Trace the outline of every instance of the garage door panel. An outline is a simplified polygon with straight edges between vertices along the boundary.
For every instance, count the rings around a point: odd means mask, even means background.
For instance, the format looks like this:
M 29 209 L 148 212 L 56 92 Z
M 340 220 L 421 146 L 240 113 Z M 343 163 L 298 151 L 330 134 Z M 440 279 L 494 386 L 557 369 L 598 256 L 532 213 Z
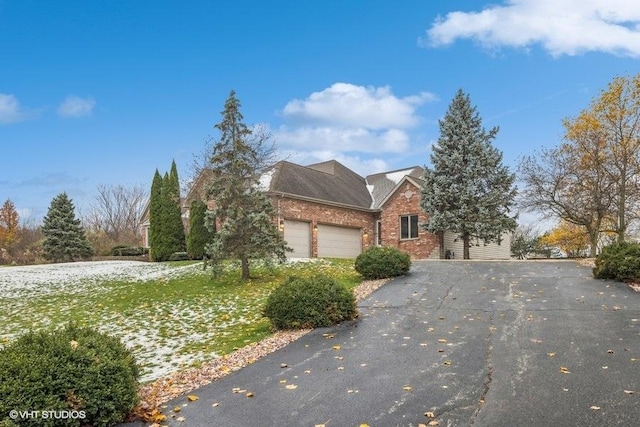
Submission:
M 361 233 L 360 229 L 337 226 L 329 225 L 318 225 L 318 257 L 356 258 L 361 252 Z
M 311 236 L 310 227 L 310 223 L 301 221 L 284 220 L 284 239 L 289 247 L 293 249 L 293 252 L 287 252 L 287 257 L 292 258 L 305 258 L 310 257 Z

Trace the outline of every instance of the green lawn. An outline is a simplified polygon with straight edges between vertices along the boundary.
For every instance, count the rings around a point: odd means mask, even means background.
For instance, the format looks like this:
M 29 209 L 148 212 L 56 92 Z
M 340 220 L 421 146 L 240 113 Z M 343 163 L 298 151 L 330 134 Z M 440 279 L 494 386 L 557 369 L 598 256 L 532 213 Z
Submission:
M 0 339 L 7 343 L 25 330 L 58 327 L 75 320 L 82 325 L 96 327 L 119 338 L 133 349 L 143 369 L 143 381 L 153 379 L 186 366 L 194 366 L 266 337 L 270 332 L 268 320 L 261 316 L 261 310 L 270 292 L 288 275 L 307 276 L 320 273 L 330 275 L 351 288 L 360 283 L 360 277 L 353 268 L 353 260 L 319 260 L 314 262 L 300 262 L 270 268 L 257 266 L 252 269 L 253 279 L 244 283 L 240 280 L 239 267 L 231 265 L 220 278 L 213 279 L 208 271 L 203 273 L 200 263 L 164 263 L 162 273 L 150 279 L 111 280 L 107 276 L 97 281 L 86 280 L 65 286 L 52 280 L 27 290 L 6 285 L 2 279 L 12 268 L 4 269 L 0 276 Z M 150 265 L 141 263 L 146 269 Z

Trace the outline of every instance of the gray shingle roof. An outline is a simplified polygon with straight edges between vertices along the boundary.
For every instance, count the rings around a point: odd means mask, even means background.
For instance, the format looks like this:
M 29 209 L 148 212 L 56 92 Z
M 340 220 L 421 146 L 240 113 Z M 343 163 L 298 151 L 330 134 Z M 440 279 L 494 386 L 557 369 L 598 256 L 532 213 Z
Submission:
M 367 189 L 365 179 L 335 160 L 324 162 L 307 166 L 299 165 L 285 161 L 278 162 L 271 173 L 268 191 L 283 193 L 334 203 L 342 204 L 364 209 L 369 209 L 371 205 L 371 197 Z
M 424 172 L 424 168 L 417 166 L 408 168 L 375 174 L 370 175 L 366 177 L 366 181 L 373 200 L 371 207 L 374 209 L 380 209 L 383 201 L 389 194 L 406 175 L 421 183 L 421 178 Z

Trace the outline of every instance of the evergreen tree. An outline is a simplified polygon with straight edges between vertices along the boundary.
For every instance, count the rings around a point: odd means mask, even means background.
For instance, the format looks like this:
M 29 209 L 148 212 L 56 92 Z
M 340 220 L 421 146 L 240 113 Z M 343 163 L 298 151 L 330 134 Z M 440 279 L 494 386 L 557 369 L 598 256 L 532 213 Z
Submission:
M 186 252 L 186 243 L 184 225 L 182 217 L 181 201 L 178 174 L 175 161 L 173 161 L 169 174 L 166 173 L 163 184 L 163 194 L 164 222 L 165 220 L 164 229 L 166 240 L 168 256 L 176 252 Z
M 162 194 L 163 180 L 158 170 L 156 169 L 152 183 L 150 194 L 149 217 L 150 224 L 149 227 L 149 237 L 150 253 L 152 260 L 159 261 L 163 252 L 163 233 L 162 229 L 163 225 L 162 212 Z
M 203 201 L 196 199 L 191 202 L 189 211 L 190 215 L 189 219 L 190 223 L 190 229 L 187 241 L 187 250 L 188 254 L 191 259 L 202 259 L 205 254 L 205 246 L 212 241 L 215 231 L 209 229 L 206 224 L 206 218 L 207 206 Z
M 469 259 L 469 249 L 471 237 L 486 242 L 500 242 L 503 232 L 515 230 L 516 225 L 515 216 L 509 216 L 516 194 L 514 185 L 515 177 L 502 163 L 502 153 L 491 145 L 498 131 L 497 126 L 487 132 L 482 125 L 482 121 L 476 108 L 471 105 L 470 97 L 460 89 L 452 101 L 444 118 L 439 121 L 440 135 L 437 144 L 433 148 L 431 156 L 432 168 L 426 168 L 423 178 L 425 182 L 421 192 L 421 206 L 429 216 L 429 221 L 421 226 L 428 231 L 438 233 L 448 231 L 455 232 L 463 241 L 463 259 Z
M 44 220 L 42 228 L 44 239 L 42 245 L 45 257 L 53 262 L 70 261 L 87 258 L 93 255 L 93 249 L 86 237 L 83 229 L 80 224 L 80 220 L 75 217 L 75 208 L 71 199 L 69 199 L 66 193 L 62 193 L 53 199 Z
M 250 278 L 249 259 L 275 257 L 281 261 L 285 259 L 285 244 L 273 220 L 275 213 L 270 201 L 258 187 L 259 177 L 271 161 L 273 150 L 265 145 L 268 138 L 263 135 L 255 135 L 243 122 L 239 101 L 235 95 L 232 90 L 222 113 L 222 121 L 214 126 L 220 131 L 220 139 L 214 144 L 210 168 L 212 177 L 208 189 L 208 195 L 216 204 L 212 212 L 208 217 L 207 224 L 211 229 L 216 220 L 221 224 L 207 250 L 214 267 L 218 267 L 221 260 L 229 256 L 241 260 L 243 281 Z

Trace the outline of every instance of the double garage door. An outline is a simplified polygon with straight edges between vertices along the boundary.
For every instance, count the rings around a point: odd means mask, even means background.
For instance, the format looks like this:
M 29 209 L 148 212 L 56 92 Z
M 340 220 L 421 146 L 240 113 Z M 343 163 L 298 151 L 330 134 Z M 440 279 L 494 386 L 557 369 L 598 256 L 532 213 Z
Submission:
M 329 225 L 319 224 L 317 227 L 317 241 L 318 257 L 354 258 L 361 253 L 361 234 L 360 229 Z M 312 240 L 311 225 L 309 222 L 285 220 L 284 225 L 284 238 L 290 248 L 294 248 L 293 252 L 288 253 L 288 257 L 310 257 Z

